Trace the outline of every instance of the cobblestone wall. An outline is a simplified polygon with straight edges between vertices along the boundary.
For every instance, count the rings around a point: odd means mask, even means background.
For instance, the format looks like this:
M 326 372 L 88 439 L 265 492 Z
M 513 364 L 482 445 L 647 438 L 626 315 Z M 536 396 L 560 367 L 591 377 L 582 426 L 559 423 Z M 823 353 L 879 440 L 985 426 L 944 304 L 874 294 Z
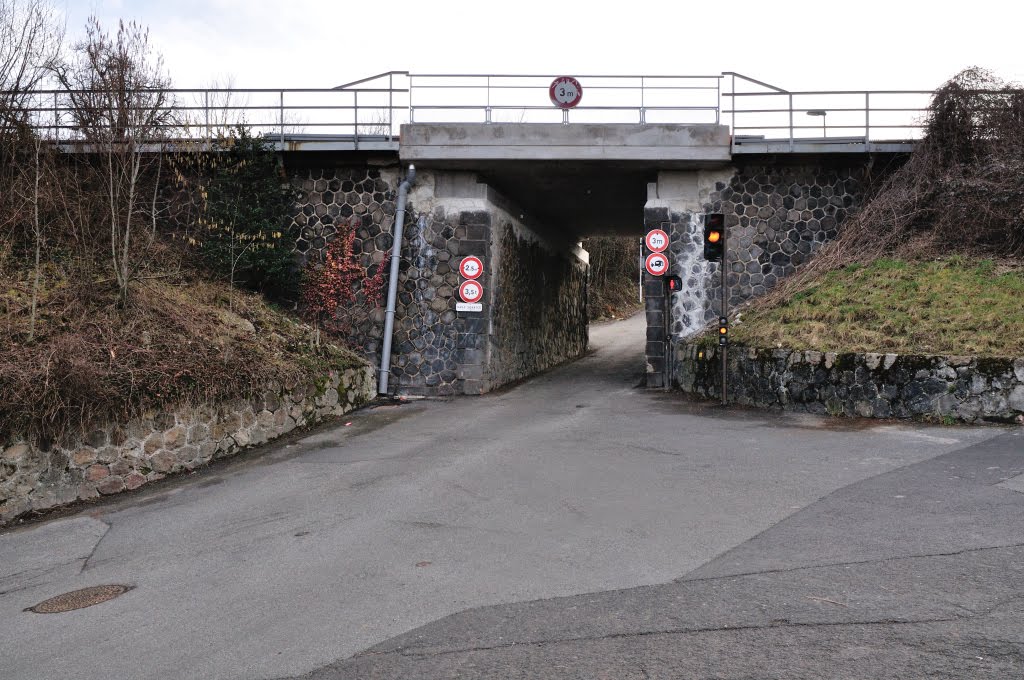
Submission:
M 400 180 L 398 167 L 374 168 L 363 166 L 303 169 L 292 173 L 292 185 L 299 191 L 294 218 L 288 228 L 288 234 L 293 239 L 297 262 L 301 267 L 312 258 L 323 260 L 327 246 L 339 231 L 352 228 L 355 238 L 353 251 L 369 276 L 374 276 L 382 265 L 386 269 L 385 254 L 391 249 L 393 225 L 397 209 L 397 191 Z M 383 328 L 383 309 L 365 305 L 365 296 L 360 292 L 357 296 L 356 304 L 345 310 L 348 344 L 379 365 L 380 342 Z M 415 234 L 407 235 L 403 240 L 403 249 L 408 251 L 410 238 L 415 238 Z M 408 265 L 403 265 L 402 284 L 406 283 Z M 412 216 L 407 213 L 406 228 L 412 224 Z M 405 301 L 399 300 L 400 307 L 409 303 Z
M 400 280 L 400 312 L 396 317 L 392 376 L 401 394 L 446 396 L 480 391 L 476 386 L 463 383 L 468 376 L 472 380 L 480 360 L 472 351 L 483 342 L 487 329 L 483 319 L 488 310 L 486 303 L 484 313 L 457 313 L 458 263 L 465 255 L 475 255 L 489 261 L 490 216 L 478 210 L 447 210 L 437 206 L 430 215 L 422 214 L 408 228 L 407 246 L 403 250 L 405 269 Z M 490 283 L 487 273 L 480 278 L 486 290 Z M 410 212 L 417 209 L 410 203 Z
M 320 382 L 290 386 L 271 385 L 259 398 L 195 407 L 184 407 L 172 412 L 150 414 L 134 421 L 98 429 L 80 441 L 43 450 L 28 442 L 15 442 L 0 448 L 0 526 L 29 511 L 37 511 L 134 489 L 174 473 L 191 470 L 250 447 L 260 445 L 300 427 L 350 411 L 370 401 L 376 394 L 375 374 L 371 366 L 329 373 Z
M 587 289 L 588 265 L 567 248 L 553 248 L 542 243 L 533 232 L 505 216 L 499 220 L 493 239 L 495 264 L 491 343 L 488 378 L 492 387 L 524 378 L 581 355 L 586 351 L 588 340 Z
M 544 228 L 529 227 L 514 216 L 521 212 L 471 174 L 420 171 L 409 197 L 403 234 L 390 383 L 402 394 L 444 396 L 482 393 L 584 353 L 587 341 L 586 302 L 586 265 L 571 244 L 553 243 L 537 234 Z M 301 260 L 320 256 L 340 229 L 355 228 L 355 251 L 369 276 L 377 272 L 392 244 L 399 168 L 346 167 L 302 170 L 294 175 L 293 184 L 302 192 L 290 232 Z M 364 310 L 352 320 L 347 340 L 379 367 L 384 308 Z M 481 312 L 457 312 L 459 278 L 458 263 L 468 254 L 482 258 L 486 269 L 479 280 L 486 291 Z
M 781 408 L 824 414 L 882 418 L 925 418 L 971 422 L 986 420 L 1024 423 L 1024 359 L 997 359 L 886 354 L 841 354 L 780 349 L 768 350 L 734 346 L 729 348 L 728 375 L 729 402 Z M 717 399 L 721 394 L 719 349 L 686 344 L 676 348 L 673 383 L 682 391 Z
M 869 170 L 862 157 L 851 157 L 846 166 L 757 164 L 752 163 L 725 170 L 660 173 L 644 211 L 644 229 L 663 228 L 669 235 L 670 274 L 681 276 L 682 290 L 667 296 L 661 280 L 644 274 L 645 306 L 647 314 L 647 384 L 651 387 L 664 387 L 671 358 L 671 344 L 687 338 L 721 315 L 721 265 L 703 259 L 703 213 L 722 212 L 726 219 L 729 304 L 731 308 L 774 287 L 782 278 L 792 275 L 826 243 L 837 235 L 839 226 L 864 198 Z
M 782 278 L 792 275 L 825 243 L 835 238 L 839 224 L 863 201 L 866 171 L 863 167 L 779 166 L 754 165 L 740 168 L 728 183 L 718 182 L 704 206 L 705 212 L 725 213 L 728 232 L 728 265 L 729 305 L 733 306 L 771 290 Z M 714 302 L 704 313 L 705 322 L 717 318 L 721 290 L 717 262 L 709 266 L 708 298 Z M 697 243 L 685 237 L 673 242 L 673 252 L 702 247 L 703 230 L 701 226 Z

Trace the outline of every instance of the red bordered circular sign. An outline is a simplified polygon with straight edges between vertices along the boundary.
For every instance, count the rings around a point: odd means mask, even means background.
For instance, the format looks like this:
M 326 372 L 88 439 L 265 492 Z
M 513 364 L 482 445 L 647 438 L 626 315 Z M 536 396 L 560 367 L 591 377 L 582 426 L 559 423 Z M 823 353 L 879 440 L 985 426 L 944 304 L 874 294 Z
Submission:
M 563 76 L 554 79 L 549 88 L 549 95 L 551 100 L 554 105 L 560 108 L 567 109 L 572 108 L 578 105 L 582 97 L 582 88 L 578 80 L 572 77 Z
M 469 303 L 475 303 L 481 301 L 483 294 L 483 289 L 482 284 L 474 280 L 469 280 L 462 283 L 459 288 L 459 295 L 464 302 Z
M 645 269 L 653 276 L 660 276 L 665 274 L 669 268 L 669 262 L 667 257 L 661 253 L 652 253 L 645 259 Z
M 646 234 L 645 239 L 645 244 L 650 251 L 656 253 L 662 252 L 669 246 L 669 236 L 663 229 L 653 229 Z
M 465 278 L 470 280 L 477 279 L 482 273 L 483 266 L 481 260 L 474 256 L 465 257 L 460 263 L 459 268 L 460 274 Z

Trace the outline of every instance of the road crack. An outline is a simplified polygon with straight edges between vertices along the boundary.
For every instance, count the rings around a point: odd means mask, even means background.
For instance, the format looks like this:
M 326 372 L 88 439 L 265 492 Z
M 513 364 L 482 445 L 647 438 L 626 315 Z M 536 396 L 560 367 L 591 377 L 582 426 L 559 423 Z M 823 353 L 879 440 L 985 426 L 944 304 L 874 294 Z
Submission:
M 816 564 L 785 568 L 771 569 L 716 576 L 689 578 L 685 576 L 675 579 L 672 583 L 693 583 L 708 582 L 752 576 L 782 574 L 817 569 L 875 564 L 915 559 L 921 559 L 937 557 L 950 557 L 973 553 L 1016 548 L 1024 548 L 1024 543 L 1010 544 L 977 548 L 968 548 L 956 551 L 936 553 L 905 555 L 863 560 Z
M 774 621 L 768 624 L 746 625 L 727 625 L 710 627 L 666 629 L 589 636 L 569 637 L 506 643 L 432 651 L 416 651 L 409 649 L 403 649 L 387 652 L 371 652 L 356 656 L 384 656 L 395 654 L 409 658 L 442 656 L 466 653 L 495 651 L 517 647 L 542 647 L 555 644 L 623 640 L 670 635 L 685 635 L 689 636 L 725 632 L 745 632 L 789 628 L 835 628 L 853 626 L 897 626 L 956 622 L 966 618 L 961 616 L 918 619 L 885 619 L 837 622 L 808 622 Z
M 111 524 L 101 519 L 94 518 L 104 524 L 105 528 L 103 533 L 94 544 L 88 555 L 84 559 L 79 574 L 84 573 L 88 568 L 91 560 L 95 555 L 99 547 L 110 531 L 112 526 Z

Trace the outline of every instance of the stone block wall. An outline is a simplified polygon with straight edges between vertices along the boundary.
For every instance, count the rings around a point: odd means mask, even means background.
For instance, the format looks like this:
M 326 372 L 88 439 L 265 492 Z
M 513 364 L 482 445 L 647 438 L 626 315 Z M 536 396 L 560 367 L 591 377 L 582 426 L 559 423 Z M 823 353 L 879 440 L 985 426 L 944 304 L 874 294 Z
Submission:
M 397 209 L 397 193 L 400 180 L 399 167 L 371 167 L 365 165 L 299 169 L 291 172 L 291 184 L 298 191 L 295 213 L 286 231 L 293 240 L 297 264 L 303 267 L 312 257 L 322 261 L 328 245 L 338 232 L 351 228 L 354 232 L 353 252 L 369 277 L 375 275 L 380 267 L 389 267 L 384 255 L 391 249 L 393 225 Z M 365 297 L 359 292 L 356 305 L 346 311 L 347 343 L 379 366 L 384 309 L 364 305 Z M 413 233 L 403 236 L 403 250 L 408 251 Z M 409 302 L 399 299 L 399 316 Z M 402 284 L 406 283 L 408 266 L 404 264 Z M 406 230 L 414 222 L 407 211 Z
M 786 165 L 754 161 L 717 171 L 689 171 L 661 172 L 657 183 L 651 185 L 644 215 L 645 230 L 660 228 L 669 233 L 670 274 L 681 276 L 684 285 L 678 293 L 667 294 L 660 279 L 645 274 L 645 303 L 647 315 L 647 384 L 651 387 L 666 387 L 673 346 L 698 331 L 721 314 L 721 265 L 703 260 L 703 213 L 723 212 L 727 230 L 727 269 L 730 309 L 773 288 L 783 278 L 793 274 L 827 242 L 837 236 L 839 225 L 864 201 L 869 172 L 868 164 L 863 157 L 851 156 L 845 165 L 798 164 Z
M 289 386 L 271 385 L 259 397 L 217 405 L 184 406 L 173 411 L 149 414 L 133 421 L 97 429 L 83 439 L 42 450 L 31 442 L 22 441 L 0 446 L 0 526 L 27 512 L 44 510 L 78 501 L 135 489 L 171 474 L 193 469 L 266 442 L 327 417 L 341 415 L 367 403 L 376 395 L 375 373 L 370 365 L 331 373 L 318 382 Z
M 583 354 L 588 344 L 587 284 L 588 263 L 566 246 L 557 249 L 539 239 L 536 233 L 507 214 L 499 216 L 492 240 L 493 266 L 492 327 L 487 377 L 490 388 L 530 376 Z
M 991 421 L 1024 423 L 1024 358 L 1012 359 L 881 354 L 842 354 L 780 349 L 760 349 L 731 346 L 728 355 L 728 401 L 734 403 L 824 414 L 881 418 L 917 418 L 961 422 Z M 719 348 L 684 343 L 676 348 L 672 383 L 682 391 L 708 398 L 721 399 L 721 377 Z
M 817 252 L 823 244 L 835 238 L 839 226 L 864 198 L 867 170 L 862 160 L 850 167 L 755 165 L 739 167 L 729 182 L 718 182 L 704 205 L 704 212 L 724 213 L 728 236 L 727 242 L 729 305 L 733 306 L 771 290 L 782 278 L 792 275 Z M 717 318 L 721 289 L 717 262 L 709 266 L 708 299 L 715 302 L 705 310 L 705 322 Z M 686 249 L 702 249 L 703 229 L 701 224 L 697 240 L 682 238 L 673 244 L 674 254 Z
M 587 343 L 586 294 L 587 257 L 573 244 L 541 235 L 548 230 L 515 217 L 522 212 L 469 172 L 420 171 L 409 195 L 400 254 L 399 282 L 389 384 L 400 394 L 442 396 L 483 393 L 498 386 L 525 377 L 583 353 Z M 322 256 L 328 244 L 342 229 L 355 229 L 355 252 L 370 276 L 389 265 L 384 256 L 391 248 L 400 172 L 398 167 L 372 168 L 362 166 L 299 170 L 293 175 L 293 184 L 301 194 L 290 230 L 300 260 Z M 349 345 L 361 349 L 368 360 L 379 366 L 384 317 L 384 308 L 366 310 L 352 319 L 348 335 Z M 481 257 L 486 267 L 480 281 L 486 291 L 481 312 L 457 312 L 459 277 L 458 264 L 467 254 Z
M 466 255 L 475 255 L 488 261 L 490 224 L 488 214 L 475 209 L 458 210 L 435 206 L 429 215 L 422 213 L 407 228 L 408 238 L 403 253 L 403 266 L 408 265 L 400 275 L 399 310 L 396 317 L 392 362 L 392 380 L 400 394 L 446 396 L 466 393 L 465 378 L 473 376 L 473 370 L 466 367 L 480 364 L 473 351 L 482 341 L 487 329 L 483 319 L 489 311 L 486 304 L 483 313 L 456 312 L 459 261 Z M 415 214 L 418 209 L 431 207 L 422 199 L 418 205 L 409 204 L 408 211 Z M 480 278 L 486 290 L 490 283 L 486 273 Z M 422 176 L 418 181 L 429 182 L 431 178 Z
M 429 395 L 480 394 L 584 353 L 587 340 L 585 255 L 571 244 L 552 241 L 541 235 L 542 228 L 515 217 L 522 213 L 491 188 L 467 173 L 420 171 L 410 196 L 408 210 L 417 217 L 408 230 L 409 238 L 402 257 L 409 263 L 400 297 L 405 305 L 397 315 L 392 374 L 400 393 Z M 485 291 L 481 311 L 456 311 L 460 278 L 457 268 L 463 257 L 472 255 L 482 259 L 485 269 L 478 279 Z

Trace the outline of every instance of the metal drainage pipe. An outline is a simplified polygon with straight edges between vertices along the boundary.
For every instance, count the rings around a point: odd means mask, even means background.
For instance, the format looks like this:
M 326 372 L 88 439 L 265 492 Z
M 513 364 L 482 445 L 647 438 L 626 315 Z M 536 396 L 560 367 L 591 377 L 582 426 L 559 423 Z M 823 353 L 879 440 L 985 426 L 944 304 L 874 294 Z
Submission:
M 410 165 L 406 176 L 399 186 L 398 199 L 393 231 L 393 242 L 391 250 L 391 260 L 382 352 L 380 363 L 378 387 L 378 394 L 386 395 L 388 390 L 394 322 L 398 284 L 400 257 L 406 206 L 408 192 L 415 179 L 415 167 Z

